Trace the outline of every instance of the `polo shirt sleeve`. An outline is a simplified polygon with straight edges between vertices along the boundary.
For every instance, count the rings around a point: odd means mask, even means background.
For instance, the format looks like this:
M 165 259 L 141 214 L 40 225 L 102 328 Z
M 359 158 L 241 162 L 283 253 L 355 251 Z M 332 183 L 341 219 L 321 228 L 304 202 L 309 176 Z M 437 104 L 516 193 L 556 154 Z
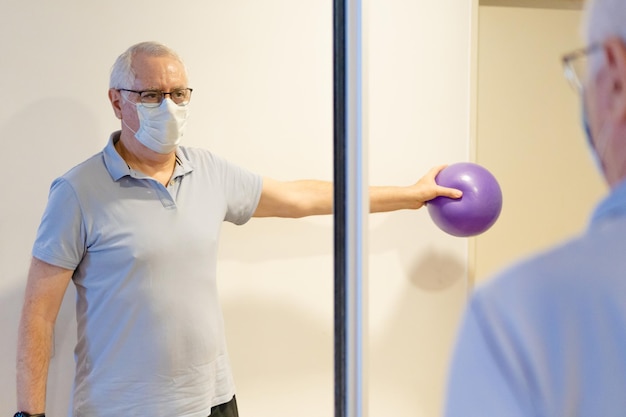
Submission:
M 64 178 L 58 178 L 52 183 L 49 194 L 48 202 L 42 218 L 32 252 L 33 256 L 43 261 L 53 265 L 72 270 L 76 269 L 82 258 L 85 250 L 86 235 L 80 205 L 73 187 Z
M 225 195 L 227 210 L 225 216 L 226 221 L 239 225 L 246 223 L 253 215 L 258 205 L 260 199 L 262 187 L 262 177 L 259 175 L 221 159 L 217 158 L 221 162 L 222 184 Z

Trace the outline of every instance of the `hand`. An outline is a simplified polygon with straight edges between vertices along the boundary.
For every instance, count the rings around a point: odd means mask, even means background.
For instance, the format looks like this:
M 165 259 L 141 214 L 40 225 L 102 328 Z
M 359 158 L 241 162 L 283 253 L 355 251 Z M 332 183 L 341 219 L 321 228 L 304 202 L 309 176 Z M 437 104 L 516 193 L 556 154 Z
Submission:
M 413 187 L 417 196 L 416 201 L 417 206 L 414 208 L 419 209 L 429 201 L 437 197 L 442 196 L 457 199 L 462 196 L 462 191 L 456 189 L 440 186 L 436 183 L 435 178 L 440 171 L 444 169 L 447 165 L 442 165 L 431 168 Z

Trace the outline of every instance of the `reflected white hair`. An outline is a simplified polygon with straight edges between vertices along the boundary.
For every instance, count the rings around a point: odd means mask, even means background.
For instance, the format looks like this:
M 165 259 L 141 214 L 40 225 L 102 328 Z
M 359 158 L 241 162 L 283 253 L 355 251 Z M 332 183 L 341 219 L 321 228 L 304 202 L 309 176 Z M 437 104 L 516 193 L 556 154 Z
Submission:
M 132 69 L 132 62 L 134 57 L 138 54 L 144 54 L 150 56 L 165 56 L 170 57 L 180 62 L 187 73 L 185 65 L 179 55 L 172 49 L 160 43 L 151 41 L 134 44 L 130 47 L 118 57 L 112 67 L 110 77 L 109 88 L 131 88 L 135 80 L 136 76 Z
M 621 38 L 626 42 L 626 0 L 589 0 L 586 2 L 585 19 L 582 28 L 583 32 L 582 34 L 587 46 L 600 44 L 610 37 L 615 36 Z M 589 63 L 591 72 L 594 75 L 604 62 L 604 54 L 599 53 L 591 54 Z

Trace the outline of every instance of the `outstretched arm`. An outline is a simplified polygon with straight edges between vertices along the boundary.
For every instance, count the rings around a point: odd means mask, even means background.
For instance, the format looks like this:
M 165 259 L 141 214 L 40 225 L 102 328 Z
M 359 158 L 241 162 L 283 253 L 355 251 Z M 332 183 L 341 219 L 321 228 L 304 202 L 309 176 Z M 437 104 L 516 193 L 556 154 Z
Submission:
M 65 292 L 73 272 L 69 270 L 51 265 L 33 257 L 30 267 L 18 337 L 17 374 L 17 409 L 33 414 L 45 412 L 46 390 L 49 363 L 52 349 L 54 324 Z
M 447 165 L 442 165 L 430 169 L 421 179 L 411 186 L 401 187 L 370 187 L 370 212 L 383 212 L 407 209 L 419 209 L 427 202 L 439 196 L 443 196 L 453 198 L 460 198 L 462 194 L 461 190 L 440 186 L 434 181 L 437 174 Z
M 296 218 L 314 215 L 332 214 L 333 206 L 333 182 L 310 180 L 303 180 L 283 182 L 264 177 L 260 202 L 254 214 L 255 217 L 279 217 Z M 446 165 L 433 168 L 416 183 L 409 186 L 369 186 L 370 212 L 383 212 L 407 209 L 419 209 L 428 201 L 439 196 L 455 198 L 461 197 L 461 191 L 436 185 L 435 177 Z

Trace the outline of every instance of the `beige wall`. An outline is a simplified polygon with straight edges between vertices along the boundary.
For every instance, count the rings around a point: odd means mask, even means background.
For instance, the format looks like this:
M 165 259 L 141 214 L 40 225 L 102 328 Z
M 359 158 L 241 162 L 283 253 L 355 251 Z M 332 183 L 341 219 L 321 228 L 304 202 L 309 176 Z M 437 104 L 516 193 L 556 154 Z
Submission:
M 580 2 L 563 2 L 563 7 L 556 7 L 554 0 L 548 8 L 520 7 L 531 2 L 518 1 L 519 7 L 480 6 L 477 39 L 476 149 L 476 161 L 490 169 L 500 181 L 504 196 L 504 203 L 501 218 L 489 232 L 476 238 L 474 244 L 474 273 L 477 282 L 481 282 L 514 260 L 558 242 L 584 229 L 593 207 L 606 189 L 588 152 L 580 122 L 580 104 L 578 95 L 565 81 L 560 61 L 561 55 L 583 45 L 579 34 Z

